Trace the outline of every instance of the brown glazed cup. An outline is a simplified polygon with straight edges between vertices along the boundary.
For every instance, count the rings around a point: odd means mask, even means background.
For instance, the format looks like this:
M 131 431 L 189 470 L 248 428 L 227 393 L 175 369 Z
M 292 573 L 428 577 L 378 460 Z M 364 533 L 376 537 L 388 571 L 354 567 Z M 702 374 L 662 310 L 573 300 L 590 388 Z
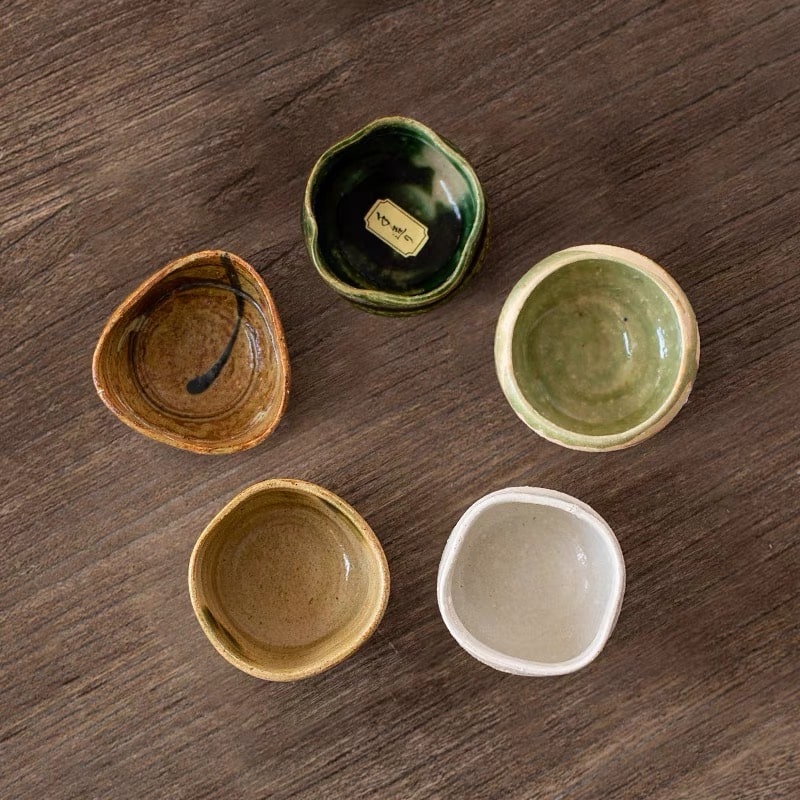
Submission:
M 93 357 L 93 381 L 101 399 L 125 424 L 152 439 L 199 453 L 227 453 L 246 449 L 259 443 L 277 426 L 286 405 L 289 387 L 289 361 L 282 328 L 273 299 L 259 274 L 245 260 L 224 251 L 201 251 L 172 261 L 141 284 L 112 314 L 102 332 Z

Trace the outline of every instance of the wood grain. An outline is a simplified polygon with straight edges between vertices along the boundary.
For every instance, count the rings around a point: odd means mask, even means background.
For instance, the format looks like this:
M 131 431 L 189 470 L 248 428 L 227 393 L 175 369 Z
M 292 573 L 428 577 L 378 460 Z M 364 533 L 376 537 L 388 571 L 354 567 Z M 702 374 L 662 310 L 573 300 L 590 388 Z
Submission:
M 0 796 L 11 798 L 650 798 L 792 798 L 800 796 L 799 453 L 800 281 L 800 5 L 782 0 L 707 2 L 676 0 L 496 2 L 299 3 L 9 0 L 0 7 L 0 289 L 1 507 Z M 631 247 L 661 262 L 684 287 L 697 313 L 704 350 L 691 402 L 663 433 L 628 452 L 590 455 L 561 449 L 530 434 L 504 401 L 492 369 L 493 328 L 504 297 L 526 268 L 555 249 L 594 240 Z M 392 572 L 392 598 L 380 630 L 354 658 L 327 674 L 293 685 L 265 684 L 236 671 L 214 653 L 192 615 L 185 583 L 193 541 L 215 512 L 245 485 L 277 475 L 311 479 L 342 495 L 362 513 L 381 538 Z M 146 275 L 182 253 L 225 246 L 256 266 L 273 293 L 284 324 L 294 376 L 288 413 L 274 434 L 254 451 L 215 458 L 181 452 L 140 437 L 113 418 L 94 394 L 89 366 L 95 341 L 109 313 Z M 318 280 L 304 251 L 299 224 L 304 179 L 322 149 L 372 119 L 392 112 L 416 117 L 459 145 L 477 168 L 492 210 L 493 238 L 482 272 L 448 304 L 416 319 L 378 319 L 346 305 Z M 573 677 L 537 680 L 501 675 L 469 658 L 449 637 L 435 609 L 435 570 L 448 533 L 464 508 L 487 491 L 519 483 L 561 489 L 590 502 L 615 528 L 626 556 L 629 583 L 619 626 L 599 660 Z

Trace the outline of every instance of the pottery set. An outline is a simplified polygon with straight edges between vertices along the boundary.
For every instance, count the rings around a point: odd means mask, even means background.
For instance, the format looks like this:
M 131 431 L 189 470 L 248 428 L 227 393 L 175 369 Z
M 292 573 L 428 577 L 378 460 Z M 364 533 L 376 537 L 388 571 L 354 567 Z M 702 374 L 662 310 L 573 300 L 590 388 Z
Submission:
M 556 252 L 531 268 L 509 293 L 497 323 L 494 354 L 499 385 L 516 414 L 539 436 L 574 450 L 607 451 L 633 446 L 663 429 L 687 400 L 699 363 L 699 335 L 691 305 L 677 283 L 656 263 L 627 249 L 588 244 Z M 237 668 L 262 679 L 290 682 L 322 672 L 352 654 L 377 628 L 389 600 L 389 567 L 377 536 L 355 509 L 326 489 L 298 479 L 271 479 L 247 488 L 227 504 L 199 536 L 189 564 L 189 593 L 197 619 L 214 648 Z M 126 425 L 155 440 L 200 453 L 230 453 L 257 445 L 276 427 L 286 407 L 290 381 L 289 359 L 277 309 L 260 275 L 242 259 L 224 251 L 204 251 L 173 261 L 146 280 L 113 313 L 102 332 L 92 360 L 94 382 L 100 398 Z M 625 564 L 619 544 L 609 524 L 582 501 L 553 490 L 518 487 L 493 492 L 474 503 L 456 524 L 443 550 L 436 591 L 442 620 L 459 645 L 478 660 L 501 671 L 528 676 L 562 675 L 584 667 L 599 654 L 614 629 L 625 590 Z M 415 120 L 395 117 L 378 120 L 327 150 L 313 167 L 305 192 L 302 227 L 311 261 L 325 283 L 356 306 L 377 314 L 404 315 L 425 312 L 450 297 L 479 266 L 488 240 L 487 204 L 475 171 L 455 147 Z

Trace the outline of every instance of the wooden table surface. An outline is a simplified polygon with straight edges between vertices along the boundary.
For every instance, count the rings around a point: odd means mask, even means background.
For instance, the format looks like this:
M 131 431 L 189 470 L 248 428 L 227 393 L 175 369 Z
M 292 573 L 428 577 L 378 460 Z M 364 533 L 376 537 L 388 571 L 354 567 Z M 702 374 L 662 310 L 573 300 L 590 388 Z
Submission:
M 0 7 L 0 167 L 2 478 L 0 797 L 32 798 L 799 798 L 800 612 L 798 369 L 800 362 L 800 5 L 784 0 L 698 2 L 694 0 L 475 2 L 103 2 L 9 0 Z M 494 326 L 505 295 L 530 265 L 561 247 L 597 241 L 633 247 L 664 265 L 684 287 L 698 315 L 703 351 L 691 401 L 665 431 L 634 449 L 606 455 L 573 452 L 540 440 L 515 417 L 496 382 L 492 354 Z M 310 479 L 342 495 L 369 520 L 386 550 L 393 581 L 388 611 L 376 634 L 349 662 L 296 685 L 264 683 L 237 671 L 215 653 L 193 617 L 186 584 L 188 556 L 199 531 L 235 492 L 275 475 Z M 250 260 L 271 288 L 284 323 L 294 375 L 288 413 L 268 441 L 242 454 L 206 458 L 152 442 L 117 422 L 94 394 L 89 364 L 104 319 L 143 278 L 175 256 L 216 246 Z M 450 303 L 413 319 L 377 318 L 348 305 L 319 281 L 304 250 L 299 221 L 305 178 L 322 150 L 374 118 L 396 112 L 418 118 L 463 148 L 484 184 L 493 217 L 492 241 L 483 270 Z M 627 561 L 628 587 L 618 627 L 598 661 L 571 677 L 526 680 L 496 672 L 467 656 L 447 633 L 436 607 L 435 578 L 443 544 L 462 511 L 485 492 L 512 485 L 546 486 L 575 494 L 598 510 L 616 531 Z

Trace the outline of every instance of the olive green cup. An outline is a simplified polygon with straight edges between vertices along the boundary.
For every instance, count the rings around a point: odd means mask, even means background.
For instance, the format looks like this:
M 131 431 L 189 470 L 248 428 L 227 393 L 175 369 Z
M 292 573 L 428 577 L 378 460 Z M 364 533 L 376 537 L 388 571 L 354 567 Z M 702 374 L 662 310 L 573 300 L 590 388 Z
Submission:
M 495 337 L 495 364 L 501 387 L 512 408 L 525 423 L 543 438 L 573 449 L 592 451 L 618 450 L 639 443 L 657 433 L 673 419 L 688 398 L 699 364 L 699 333 L 690 301 L 672 277 L 650 259 L 627 249 L 605 245 L 588 245 L 561 250 L 535 265 L 514 287 L 501 310 Z

